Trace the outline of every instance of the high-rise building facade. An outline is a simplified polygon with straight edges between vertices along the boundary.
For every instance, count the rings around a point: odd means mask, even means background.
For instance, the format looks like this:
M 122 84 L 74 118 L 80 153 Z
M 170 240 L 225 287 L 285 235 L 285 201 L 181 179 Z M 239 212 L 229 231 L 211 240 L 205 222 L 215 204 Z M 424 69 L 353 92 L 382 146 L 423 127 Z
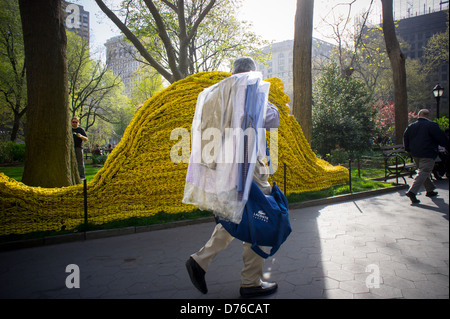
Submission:
M 286 94 L 288 94 L 292 102 L 293 96 L 293 48 L 294 40 L 287 40 L 285 41 L 275 43 L 263 49 L 263 53 L 272 53 L 272 57 L 271 60 L 267 61 L 267 65 L 261 64 L 257 64 L 257 70 L 261 72 L 264 78 L 278 77 L 283 82 Z M 312 50 L 312 61 L 320 59 L 328 59 L 334 46 L 329 43 L 313 37 Z
M 406 58 L 417 59 L 424 63 L 425 61 L 425 48 L 433 35 L 445 32 L 447 27 L 447 14 L 448 10 L 432 10 L 432 6 L 425 10 L 420 14 L 414 15 L 397 21 L 398 26 L 396 30 L 397 35 L 409 45 L 403 52 Z M 434 71 L 429 74 L 427 87 L 422 88 L 430 92 L 430 99 L 428 105 L 423 106 L 431 109 L 433 116 L 437 114 L 437 104 L 431 92 L 435 85 L 440 84 L 444 89 L 444 94 L 440 100 L 440 116 L 449 116 L 449 63 L 447 62 L 435 66 Z M 402 1 L 405 2 L 414 2 L 412 1 Z M 432 1 L 427 2 L 432 4 Z M 434 2 L 439 4 L 439 1 Z M 420 1 L 425 3 L 427 1 Z M 447 6 L 448 9 L 448 1 Z
M 432 13 L 448 9 L 449 7 L 449 1 L 437 0 L 393 0 L 394 20 L 400 20 L 415 17 Z
M 128 94 L 132 91 L 133 87 L 133 83 L 135 80 L 135 72 L 139 67 L 139 62 L 135 58 L 136 53 L 136 49 L 130 44 L 126 42 L 124 36 L 120 35 L 109 39 L 105 44 L 106 48 L 106 60 L 107 68 L 113 71 L 114 75 L 119 75 L 123 82 L 126 90 L 126 94 Z

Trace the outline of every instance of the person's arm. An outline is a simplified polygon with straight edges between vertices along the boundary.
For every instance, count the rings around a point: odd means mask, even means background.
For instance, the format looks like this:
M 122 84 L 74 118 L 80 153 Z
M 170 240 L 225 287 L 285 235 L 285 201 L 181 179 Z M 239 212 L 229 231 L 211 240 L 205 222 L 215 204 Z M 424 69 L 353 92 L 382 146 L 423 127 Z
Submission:
M 272 103 L 268 102 L 267 106 L 266 117 L 264 125 L 264 129 L 268 130 L 272 128 L 278 128 L 280 119 L 278 108 L 274 105 Z
M 404 147 L 407 152 L 410 152 L 409 137 L 409 133 L 408 128 L 407 128 L 404 133 L 403 140 Z
M 445 148 L 446 148 L 447 151 L 449 151 L 449 139 L 444 132 L 444 130 L 443 132 L 437 124 L 436 125 L 432 125 L 432 127 L 430 131 L 433 138 L 438 144 L 439 145 Z
M 77 137 L 81 138 L 83 141 L 87 141 L 88 140 L 87 136 L 85 136 L 79 133 L 74 133 Z
M 87 141 L 88 139 L 88 138 L 84 130 L 82 130 L 84 134 L 82 134 L 78 132 L 74 132 L 75 135 L 80 138 L 84 141 Z

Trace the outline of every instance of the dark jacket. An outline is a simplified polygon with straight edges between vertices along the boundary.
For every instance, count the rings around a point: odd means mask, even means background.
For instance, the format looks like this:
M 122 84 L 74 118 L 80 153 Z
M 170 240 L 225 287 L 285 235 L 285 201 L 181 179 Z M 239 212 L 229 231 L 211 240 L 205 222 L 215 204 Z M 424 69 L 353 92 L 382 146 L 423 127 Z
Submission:
M 438 154 L 438 145 L 445 147 L 448 151 L 449 147 L 449 139 L 436 123 L 424 118 L 419 118 L 417 121 L 409 125 L 405 131 L 404 136 L 404 146 L 406 151 L 410 152 L 412 157 L 421 158 L 436 158 Z
M 83 140 L 75 135 L 74 133 L 73 135 L 74 147 L 77 148 L 77 147 L 80 148 L 82 147 L 82 144 Z M 87 135 L 84 129 L 80 127 L 75 128 L 77 129 L 72 128 L 72 132 L 75 133 L 79 133 L 84 136 L 87 137 Z

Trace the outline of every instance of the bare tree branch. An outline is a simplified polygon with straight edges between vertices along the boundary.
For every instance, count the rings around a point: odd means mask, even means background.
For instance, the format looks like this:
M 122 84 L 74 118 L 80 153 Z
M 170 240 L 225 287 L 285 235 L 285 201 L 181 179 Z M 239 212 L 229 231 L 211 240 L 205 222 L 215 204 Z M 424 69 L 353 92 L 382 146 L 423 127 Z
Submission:
M 216 0 L 211 0 L 208 4 L 203 12 L 200 13 L 199 17 L 195 22 L 193 26 L 191 31 L 189 32 L 188 37 L 189 40 L 193 38 L 195 35 L 200 24 L 211 10 L 214 6 L 216 2 Z
M 170 38 L 167 32 L 166 27 L 162 18 L 152 0 L 144 0 L 152 15 L 154 19 L 157 26 L 159 36 L 163 43 L 166 50 L 168 59 L 169 65 L 174 77 L 177 79 L 183 78 L 177 66 L 175 50 L 173 46 Z
M 174 82 L 174 75 L 170 73 L 152 57 L 137 38 L 120 20 L 104 3 L 102 0 L 95 0 L 97 4 L 100 8 L 116 25 L 125 35 L 133 44 L 142 56 L 142 57 L 148 61 L 150 65 L 154 68 L 165 78 L 170 82 Z

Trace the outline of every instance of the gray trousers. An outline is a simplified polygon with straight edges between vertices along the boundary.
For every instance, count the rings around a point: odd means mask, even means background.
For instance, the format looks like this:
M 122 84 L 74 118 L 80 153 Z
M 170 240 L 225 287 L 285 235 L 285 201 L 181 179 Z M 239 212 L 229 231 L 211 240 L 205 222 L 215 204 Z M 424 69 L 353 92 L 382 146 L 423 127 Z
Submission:
M 415 162 L 418 169 L 418 172 L 411 187 L 409 188 L 409 192 L 414 193 L 412 194 L 417 194 L 420 189 L 423 184 L 426 191 L 429 192 L 433 191 L 436 188 L 433 182 L 431 181 L 430 176 L 434 167 L 435 163 L 435 159 L 429 158 L 414 158 L 414 162 Z
M 78 169 L 80 177 L 80 178 L 84 179 L 85 177 L 85 170 L 83 154 L 83 149 L 80 147 L 75 147 L 75 152 L 78 165 Z

